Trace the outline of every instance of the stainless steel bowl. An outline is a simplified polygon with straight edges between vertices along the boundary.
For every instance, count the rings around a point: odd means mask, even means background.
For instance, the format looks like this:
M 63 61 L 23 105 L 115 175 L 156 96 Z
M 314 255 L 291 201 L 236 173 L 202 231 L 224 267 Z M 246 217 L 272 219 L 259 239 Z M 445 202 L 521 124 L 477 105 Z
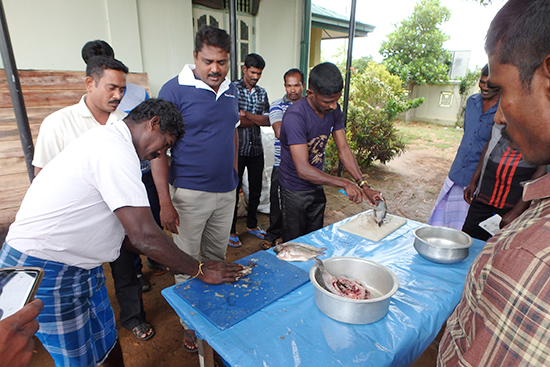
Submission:
M 444 227 L 432 226 L 434 227 L 421 227 L 414 230 L 414 247 L 421 256 L 431 261 L 438 263 L 447 264 L 459 262 L 465 259 L 469 253 L 469 248 L 473 242 L 472 238 L 467 234 L 461 231 L 455 229 Z
M 351 324 L 367 324 L 376 322 L 385 316 L 388 311 L 391 297 L 398 290 L 398 280 L 391 270 L 382 265 L 370 260 L 352 257 L 334 257 L 323 260 L 324 265 L 328 272 L 337 277 L 342 276 L 358 280 L 364 284 L 375 298 L 364 300 L 356 300 L 339 296 L 330 292 L 325 288 L 321 272 L 316 263 L 311 269 L 309 275 L 311 281 L 315 288 L 315 303 L 324 314 L 335 320 Z

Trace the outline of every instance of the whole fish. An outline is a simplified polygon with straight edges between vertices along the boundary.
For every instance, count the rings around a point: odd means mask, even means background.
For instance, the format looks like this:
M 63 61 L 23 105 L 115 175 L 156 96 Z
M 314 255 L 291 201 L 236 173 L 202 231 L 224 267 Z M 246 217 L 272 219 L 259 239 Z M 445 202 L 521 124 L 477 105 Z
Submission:
M 315 259 L 322 274 L 323 281 L 328 291 L 339 296 L 358 300 L 362 300 L 371 298 L 371 294 L 362 283 L 355 279 L 344 277 L 335 277 L 326 270 L 323 263 L 320 259 L 316 258 Z
M 383 223 L 387 213 L 387 207 L 385 201 L 379 200 L 377 200 L 377 205 L 374 209 L 374 219 L 376 223 L 380 227 Z
M 378 205 L 372 205 L 365 201 L 362 202 L 363 205 L 367 207 L 371 208 L 375 211 L 374 212 L 373 216 L 376 223 L 380 227 L 383 223 L 387 213 L 387 207 L 385 201 L 381 200 L 377 200 L 376 203 Z M 340 190 L 338 191 L 346 196 L 348 196 L 348 195 L 345 190 Z
M 307 261 L 320 255 L 324 254 L 325 247 L 319 248 L 309 245 L 300 243 L 288 242 L 278 245 L 273 248 L 279 259 L 287 261 Z

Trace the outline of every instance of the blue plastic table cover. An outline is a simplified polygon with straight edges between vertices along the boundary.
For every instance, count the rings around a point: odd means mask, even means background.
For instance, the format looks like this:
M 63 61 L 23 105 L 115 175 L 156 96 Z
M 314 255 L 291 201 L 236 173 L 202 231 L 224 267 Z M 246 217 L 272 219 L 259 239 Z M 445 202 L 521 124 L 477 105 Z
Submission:
M 405 225 L 377 242 L 339 230 L 338 226 L 356 217 L 352 216 L 292 241 L 328 248 L 322 258 L 341 256 L 352 256 L 376 261 L 391 269 L 398 279 L 400 287 L 391 300 L 388 314 L 376 323 L 365 325 L 354 325 L 338 322 L 324 315 L 317 307 L 314 300 L 314 286 L 309 282 L 228 329 L 222 331 L 203 317 L 178 295 L 174 291 L 174 286 L 161 291 L 163 295 L 181 318 L 231 366 L 349 366 L 353 365 L 370 366 L 409 366 L 416 360 L 435 338 L 448 317 L 459 302 L 468 270 L 486 242 L 474 240 L 466 260 L 455 264 L 437 264 L 425 259 L 418 254 L 413 246 L 414 239 L 413 230 L 426 225 L 409 220 Z M 314 260 L 293 263 L 308 272 L 313 265 Z

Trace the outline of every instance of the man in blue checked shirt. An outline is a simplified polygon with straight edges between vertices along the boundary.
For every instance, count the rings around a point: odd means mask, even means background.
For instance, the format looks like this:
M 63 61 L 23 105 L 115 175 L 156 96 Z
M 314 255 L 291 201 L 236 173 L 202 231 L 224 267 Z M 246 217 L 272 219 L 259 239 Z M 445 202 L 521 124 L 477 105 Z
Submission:
M 237 199 L 235 205 L 234 215 L 228 245 L 234 247 L 242 247 L 236 231 L 237 207 L 244 169 L 247 168 L 248 176 L 249 198 L 247 220 L 247 232 L 263 239 L 266 232 L 258 226 L 257 215 L 257 209 L 260 201 L 264 160 L 260 126 L 270 126 L 269 119 L 269 104 L 267 92 L 257 84 L 265 67 L 265 60 L 259 55 L 253 53 L 248 55 L 242 68 L 243 77 L 234 83 L 238 91 L 239 99 L 240 126 L 238 128 L 239 141 L 238 156 L 238 163 L 239 185 L 237 189 Z

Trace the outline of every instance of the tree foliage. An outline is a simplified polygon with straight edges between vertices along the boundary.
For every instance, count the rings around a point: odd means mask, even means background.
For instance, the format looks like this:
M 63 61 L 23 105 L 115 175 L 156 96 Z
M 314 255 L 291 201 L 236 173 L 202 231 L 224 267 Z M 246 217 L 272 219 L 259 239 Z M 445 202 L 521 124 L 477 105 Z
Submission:
M 342 45 L 337 48 L 335 54 L 332 55 L 331 60 L 337 60 L 335 63 L 342 73 L 342 75 L 345 75 L 347 58 L 347 45 Z M 354 72 L 359 72 L 363 70 L 367 67 L 369 62 L 373 61 L 373 55 L 369 55 L 367 56 L 363 56 L 357 59 L 352 59 L 351 68 Z M 330 61 L 322 58 L 320 62 Z
M 481 74 L 481 70 L 471 71 L 469 69 L 464 77 L 459 78 L 460 82 L 459 90 L 460 100 L 459 111 L 457 115 L 457 119 L 456 126 L 463 126 L 463 120 L 465 112 L 465 105 L 470 93 L 471 88 L 477 83 L 480 78 Z
M 358 73 L 368 68 L 370 63 L 373 62 L 373 58 L 370 54 L 369 56 L 364 56 L 358 59 L 353 59 L 351 65 L 354 71 Z
M 351 75 L 350 92 L 347 123 L 347 138 L 351 148 L 361 168 L 369 167 L 375 161 L 386 163 L 405 149 L 405 144 L 394 127 L 393 122 L 400 113 L 419 105 L 425 100 L 422 98 L 408 101 L 407 92 L 403 87 L 403 81 L 397 76 L 390 74 L 383 65 L 371 61 L 366 64 L 360 63 L 354 64 L 358 67 L 363 67 L 360 71 L 354 69 Z M 338 161 L 337 150 L 332 139 L 326 149 L 326 158 L 325 165 L 328 170 L 335 167 Z
M 383 63 L 392 74 L 399 75 L 407 84 L 410 90 L 414 85 L 435 84 L 448 81 L 448 74 L 451 63 L 451 53 L 443 48 L 443 43 L 450 38 L 438 27 L 450 19 L 451 11 L 441 4 L 439 0 L 421 0 L 415 5 L 413 14 L 396 25 L 396 30 L 387 36 L 387 40 L 382 42 L 380 52 L 384 59 Z

